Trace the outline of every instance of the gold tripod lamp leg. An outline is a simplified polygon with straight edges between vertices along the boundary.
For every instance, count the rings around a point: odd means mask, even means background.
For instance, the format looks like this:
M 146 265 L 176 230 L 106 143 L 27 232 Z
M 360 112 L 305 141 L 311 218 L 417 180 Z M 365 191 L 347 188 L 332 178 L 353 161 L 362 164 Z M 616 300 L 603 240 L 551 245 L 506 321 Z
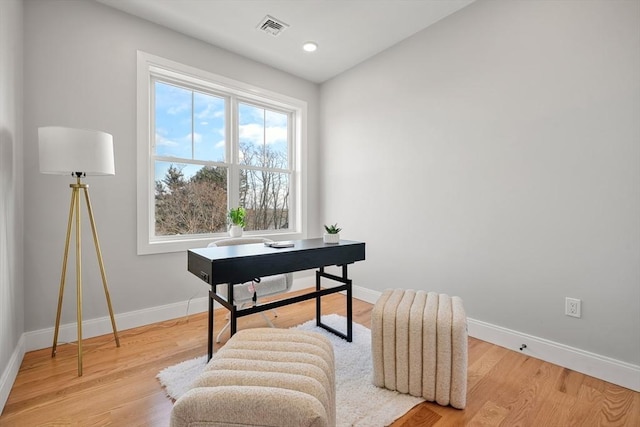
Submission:
M 66 268 L 68 260 L 69 247 L 75 206 L 77 199 L 77 193 L 76 189 L 72 189 L 72 193 L 69 214 L 65 246 L 59 292 L 57 311 L 52 349 L 52 357 L 55 357 L 57 349 L 57 345 L 61 312 L 66 276 Z
M 82 360 L 83 356 L 82 339 L 82 286 L 81 237 L 81 225 L 79 193 L 77 188 L 73 188 L 75 195 L 75 214 L 76 220 L 75 224 L 76 234 L 76 275 L 77 319 L 77 341 L 78 363 L 78 376 L 82 376 L 82 369 L 83 365 Z
M 81 183 L 80 177 L 77 177 L 77 184 L 69 184 L 72 189 L 72 193 L 62 270 L 54 335 L 52 350 L 52 358 L 56 355 L 64 288 L 66 279 L 66 271 L 73 219 L 75 214 L 76 254 L 76 285 L 78 357 L 78 376 L 82 376 L 83 363 L 82 334 L 82 280 L 81 235 L 80 200 L 79 190 L 83 189 L 87 206 L 95 246 L 101 273 L 102 280 L 114 335 L 117 347 L 120 347 L 119 339 L 107 284 L 106 275 L 93 214 L 88 193 L 88 185 Z
M 88 186 L 84 186 L 84 192 L 90 221 L 92 230 L 95 247 L 100 269 L 102 280 L 104 290 L 109 312 L 116 345 L 118 347 L 120 347 L 119 338 L 117 330 L 107 283 L 106 275 L 97 232 L 91 204 L 88 191 Z

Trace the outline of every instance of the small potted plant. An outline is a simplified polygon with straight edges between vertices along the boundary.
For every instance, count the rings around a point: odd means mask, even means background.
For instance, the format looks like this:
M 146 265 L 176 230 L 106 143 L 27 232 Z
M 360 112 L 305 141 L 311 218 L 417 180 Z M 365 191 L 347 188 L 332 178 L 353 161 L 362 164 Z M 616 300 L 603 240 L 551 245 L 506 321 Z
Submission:
M 229 235 L 232 237 L 242 237 L 243 229 L 246 225 L 246 210 L 242 207 L 238 207 L 230 209 L 228 216 L 231 225 L 229 229 Z
M 339 243 L 340 239 L 339 233 L 341 230 L 341 228 L 337 228 L 337 224 L 327 226 L 326 224 L 324 225 L 325 231 L 323 238 L 324 243 L 331 244 L 335 244 Z

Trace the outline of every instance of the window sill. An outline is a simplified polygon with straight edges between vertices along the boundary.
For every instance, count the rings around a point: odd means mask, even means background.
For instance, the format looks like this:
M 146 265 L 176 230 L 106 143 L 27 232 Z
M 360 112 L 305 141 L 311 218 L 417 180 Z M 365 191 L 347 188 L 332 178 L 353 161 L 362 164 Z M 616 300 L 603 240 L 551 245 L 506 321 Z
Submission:
M 166 253 L 185 252 L 190 249 L 206 247 L 211 242 L 228 238 L 230 237 L 226 234 L 204 237 L 198 238 L 186 238 L 182 239 L 176 236 L 175 239 L 154 241 L 138 244 L 137 255 L 149 255 Z M 305 238 L 302 232 L 286 232 L 258 233 L 244 232 L 243 237 L 262 237 L 276 241 L 291 240 L 297 240 Z

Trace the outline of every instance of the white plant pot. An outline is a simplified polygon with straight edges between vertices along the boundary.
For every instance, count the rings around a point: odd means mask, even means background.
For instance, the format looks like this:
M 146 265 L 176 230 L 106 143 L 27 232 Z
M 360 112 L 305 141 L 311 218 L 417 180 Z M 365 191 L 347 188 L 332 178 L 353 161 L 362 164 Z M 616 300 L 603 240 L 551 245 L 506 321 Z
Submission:
M 229 235 L 232 237 L 241 237 L 243 233 L 243 229 L 241 226 L 237 225 L 231 225 L 230 229 L 229 230 Z
M 327 244 L 338 244 L 340 240 L 340 236 L 339 233 L 335 234 L 324 233 L 323 238 L 324 243 Z

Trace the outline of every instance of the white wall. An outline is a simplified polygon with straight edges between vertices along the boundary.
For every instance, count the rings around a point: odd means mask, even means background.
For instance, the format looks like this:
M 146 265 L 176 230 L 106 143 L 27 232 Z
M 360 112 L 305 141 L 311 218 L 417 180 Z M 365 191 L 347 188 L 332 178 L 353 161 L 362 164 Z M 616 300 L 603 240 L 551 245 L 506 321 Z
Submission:
M 22 125 L 23 118 L 22 109 L 23 96 L 22 89 L 23 28 L 22 24 L 23 8 L 21 0 L 0 1 L 0 411 L 6 401 L 24 353 L 24 346 L 20 346 L 20 339 L 24 331 L 23 256 L 23 178 L 22 154 L 23 150 Z
M 38 169 L 37 128 L 48 124 L 104 130 L 114 136 L 116 175 L 112 177 L 90 177 L 85 180 L 89 185 L 115 315 L 187 300 L 191 296 L 204 297 L 208 286 L 186 271 L 186 253 L 137 256 L 136 248 L 136 51 L 140 50 L 309 102 L 308 157 L 317 157 L 318 86 L 229 52 L 198 41 L 91 1 L 58 1 L 26 0 L 25 5 L 25 112 L 24 130 L 25 150 L 25 257 L 28 265 L 25 271 L 25 319 L 27 332 L 53 327 L 70 196 L 70 178 L 39 174 Z M 84 319 L 106 317 L 107 311 L 89 227 L 84 232 L 83 276 L 84 280 Z M 75 280 L 71 263 L 63 312 L 62 324 L 75 322 Z M 309 162 L 309 221 L 317 223 L 317 170 L 314 162 Z
M 377 290 L 393 287 L 433 290 L 463 297 L 468 317 L 640 366 L 640 59 L 640 3 L 635 1 L 541 2 L 479 1 L 321 86 L 322 222 L 338 222 L 344 229 L 342 237 L 367 241 L 367 260 L 353 266 L 354 284 Z M 582 298 L 582 319 L 564 316 L 564 297 Z

